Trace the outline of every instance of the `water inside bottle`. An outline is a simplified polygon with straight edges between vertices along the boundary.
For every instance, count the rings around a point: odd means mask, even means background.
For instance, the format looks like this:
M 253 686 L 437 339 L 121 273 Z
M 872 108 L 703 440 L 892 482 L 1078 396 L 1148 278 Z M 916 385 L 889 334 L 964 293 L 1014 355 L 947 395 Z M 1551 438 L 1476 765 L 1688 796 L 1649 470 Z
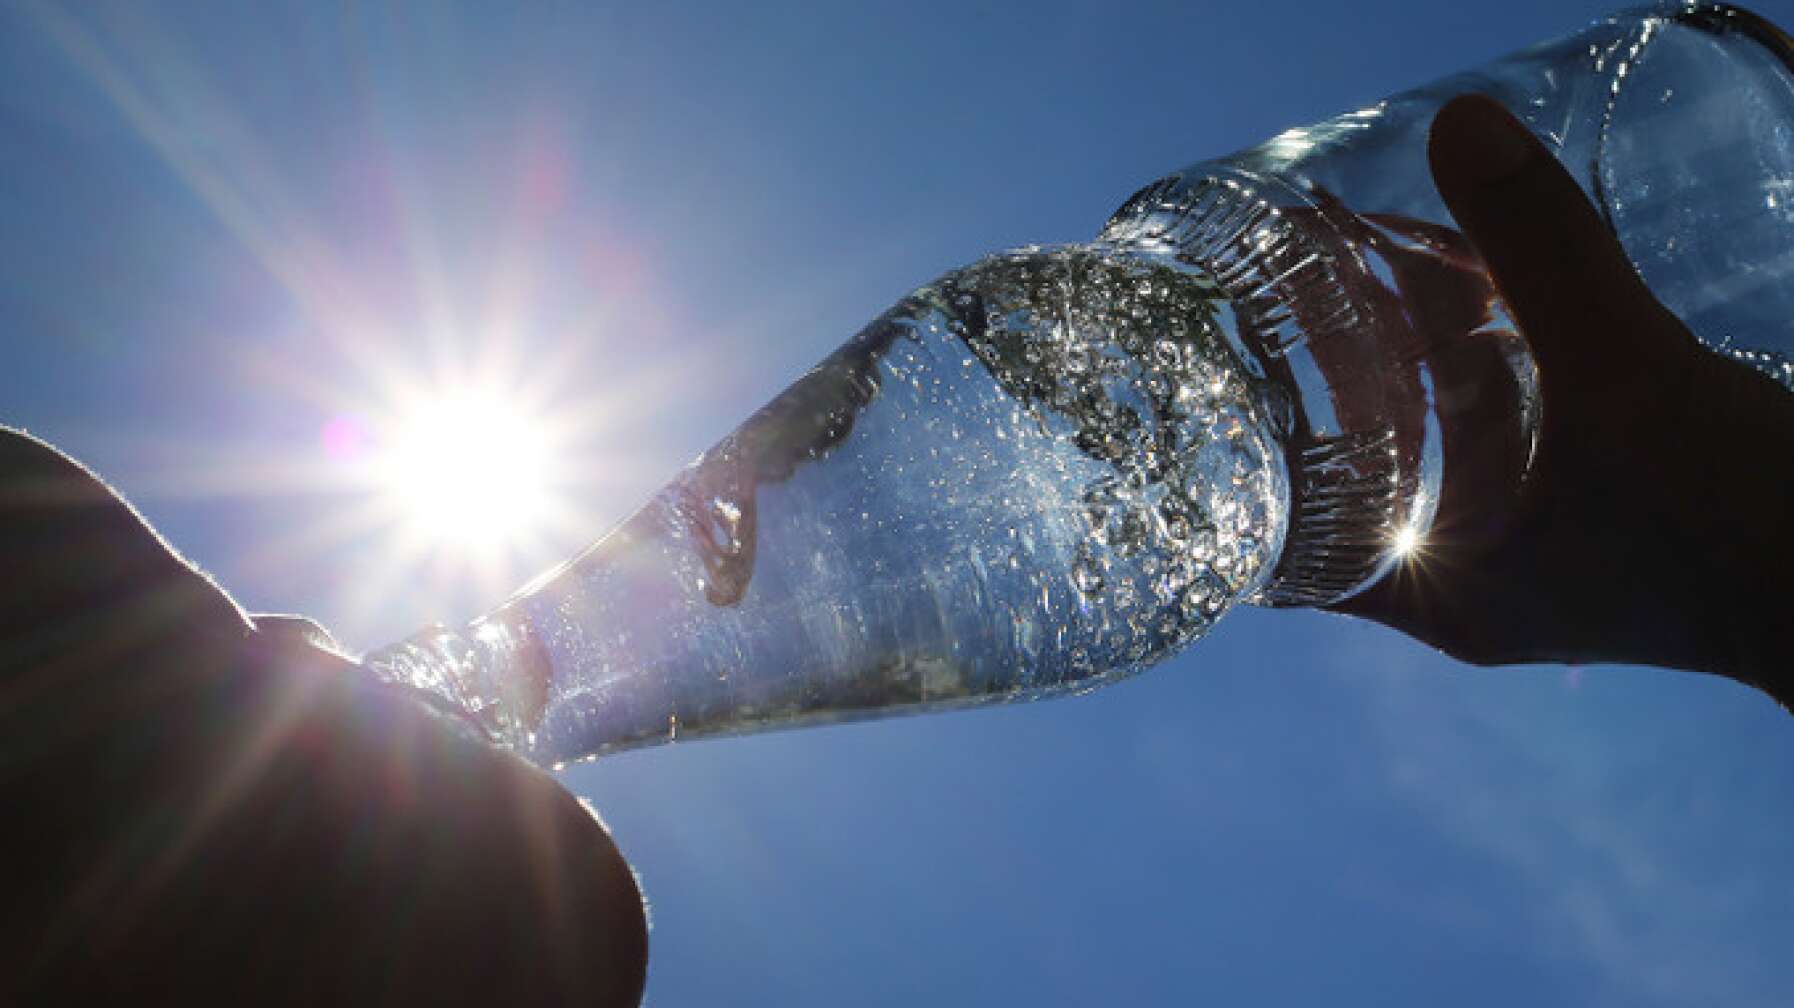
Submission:
M 465 631 L 429 633 L 369 660 L 379 673 L 448 696 L 496 738 L 547 764 L 654 742 L 1080 692 L 1134 672 L 1188 644 L 1265 583 L 1285 536 L 1289 494 L 1279 426 L 1289 407 L 1235 340 L 1233 310 L 1207 277 L 1096 245 L 1025 249 L 991 257 L 913 292 L 701 457 L 614 532 Z

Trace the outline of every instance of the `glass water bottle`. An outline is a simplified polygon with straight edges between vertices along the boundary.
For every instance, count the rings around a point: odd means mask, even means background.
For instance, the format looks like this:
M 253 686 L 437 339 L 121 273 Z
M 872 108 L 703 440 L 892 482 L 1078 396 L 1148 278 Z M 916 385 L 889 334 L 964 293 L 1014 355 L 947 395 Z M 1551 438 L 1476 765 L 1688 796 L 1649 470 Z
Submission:
M 1426 170 L 1426 129 L 1445 100 L 1470 91 L 1498 98 L 1558 154 L 1608 220 L 1654 293 L 1711 346 L 1794 382 L 1794 58 L 1788 37 L 1758 16 L 1719 4 L 1670 4 L 1616 14 L 1566 38 L 1163 178 L 1126 201 L 1095 243 L 999 253 L 911 293 L 709 450 L 606 537 L 464 628 L 433 627 L 364 659 L 378 677 L 426 692 L 493 740 L 545 765 L 671 740 L 1064 695 L 1123 678 L 1189 645 L 1239 602 L 1298 606 L 1336 601 L 1366 586 L 1427 532 L 1442 481 L 1457 477 L 1444 460 L 1474 454 L 1510 488 L 1524 477 L 1539 416 L 1532 364 L 1474 250 L 1455 230 Z

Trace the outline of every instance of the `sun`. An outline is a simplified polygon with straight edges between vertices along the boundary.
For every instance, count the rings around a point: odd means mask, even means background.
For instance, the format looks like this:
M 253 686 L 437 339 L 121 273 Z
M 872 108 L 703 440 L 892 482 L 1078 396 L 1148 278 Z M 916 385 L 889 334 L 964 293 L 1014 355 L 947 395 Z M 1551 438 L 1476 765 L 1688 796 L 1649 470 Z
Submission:
M 475 553 L 503 550 L 540 534 L 554 507 L 555 487 L 551 425 L 492 392 L 479 389 L 450 389 L 419 396 L 388 419 L 376 450 L 373 469 L 388 511 L 408 538 L 423 544 Z
M 627 451 L 619 451 L 607 440 L 614 401 L 589 402 L 559 391 L 554 379 L 579 370 L 549 361 L 540 370 L 522 368 L 499 356 L 448 367 L 370 369 L 366 380 L 334 388 L 332 407 L 317 433 L 322 465 L 298 485 L 328 486 L 331 506 L 318 518 L 266 543 L 254 560 L 274 573 L 319 554 L 336 555 L 345 572 L 333 584 L 337 609 L 354 617 L 404 609 L 417 619 L 459 622 L 502 603 L 529 581 L 572 555 L 606 527 L 615 479 L 643 480 Z M 393 634 L 391 623 L 361 633 Z

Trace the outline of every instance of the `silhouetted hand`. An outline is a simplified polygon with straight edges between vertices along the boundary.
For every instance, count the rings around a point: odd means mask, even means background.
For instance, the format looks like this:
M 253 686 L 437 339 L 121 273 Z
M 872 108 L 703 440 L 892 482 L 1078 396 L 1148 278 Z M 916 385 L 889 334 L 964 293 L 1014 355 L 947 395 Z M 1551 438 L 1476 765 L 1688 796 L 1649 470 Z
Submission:
M 1530 477 L 1507 507 L 1505 521 L 1490 522 L 1486 481 L 1446 479 L 1433 535 L 1425 548 L 1368 591 L 1333 608 L 1387 624 L 1468 663 L 1491 665 L 1533 661 L 1626 662 L 1718 673 L 1761 687 L 1787 707 L 1792 696 L 1785 641 L 1794 619 L 1794 396 L 1761 374 L 1707 350 L 1651 295 L 1596 212 L 1553 156 L 1493 100 L 1470 96 L 1448 104 L 1434 121 L 1429 151 L 1435 182 L 1459 225 L 1480 252 L 1536 358 L 1544 406 L 1540 441 Z M 1448 431 L 1446 470 L 1475 471 L 1477 459 L 1451 457 Z
M 639 999 L 647 959 L 643 907 L 633 877 L 601 824 L 549 776 L 471 736 L 410 698 L 379 687 L 358 667 L 312 642 L 322 633 L 304 620 L 245 617 L 226 595 L 174 555 L 104 483 L 39 441 L 0 428 L 0 793 L 8 810 L 6 850 L 0 852 L 0 1003 L 65 1003 L 98 996 L 140 1003 L 252 1004 L 439 1003 L 634 1005 Z

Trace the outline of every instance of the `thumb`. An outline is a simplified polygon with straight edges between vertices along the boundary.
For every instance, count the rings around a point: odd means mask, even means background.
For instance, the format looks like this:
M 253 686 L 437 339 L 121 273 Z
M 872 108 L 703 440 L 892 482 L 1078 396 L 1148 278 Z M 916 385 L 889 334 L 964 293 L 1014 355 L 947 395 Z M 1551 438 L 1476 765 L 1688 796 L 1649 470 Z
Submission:
M 1510 311 L 1531 346 L 1543 376 L 1571 385 L 1610 372 L 1616 361 L 1655 361 L 1686 348 L 1674 345 L 1678 327 L 1662 325 L 1667 312 L 1648 291 L 1616 237 L 1563 166 L 1515 117 L 1486 95 L 1466 95 L 1449 102 L 1433 121 L 1428 154 L 1435 182 L 1453 216 L 1483 256 Z

